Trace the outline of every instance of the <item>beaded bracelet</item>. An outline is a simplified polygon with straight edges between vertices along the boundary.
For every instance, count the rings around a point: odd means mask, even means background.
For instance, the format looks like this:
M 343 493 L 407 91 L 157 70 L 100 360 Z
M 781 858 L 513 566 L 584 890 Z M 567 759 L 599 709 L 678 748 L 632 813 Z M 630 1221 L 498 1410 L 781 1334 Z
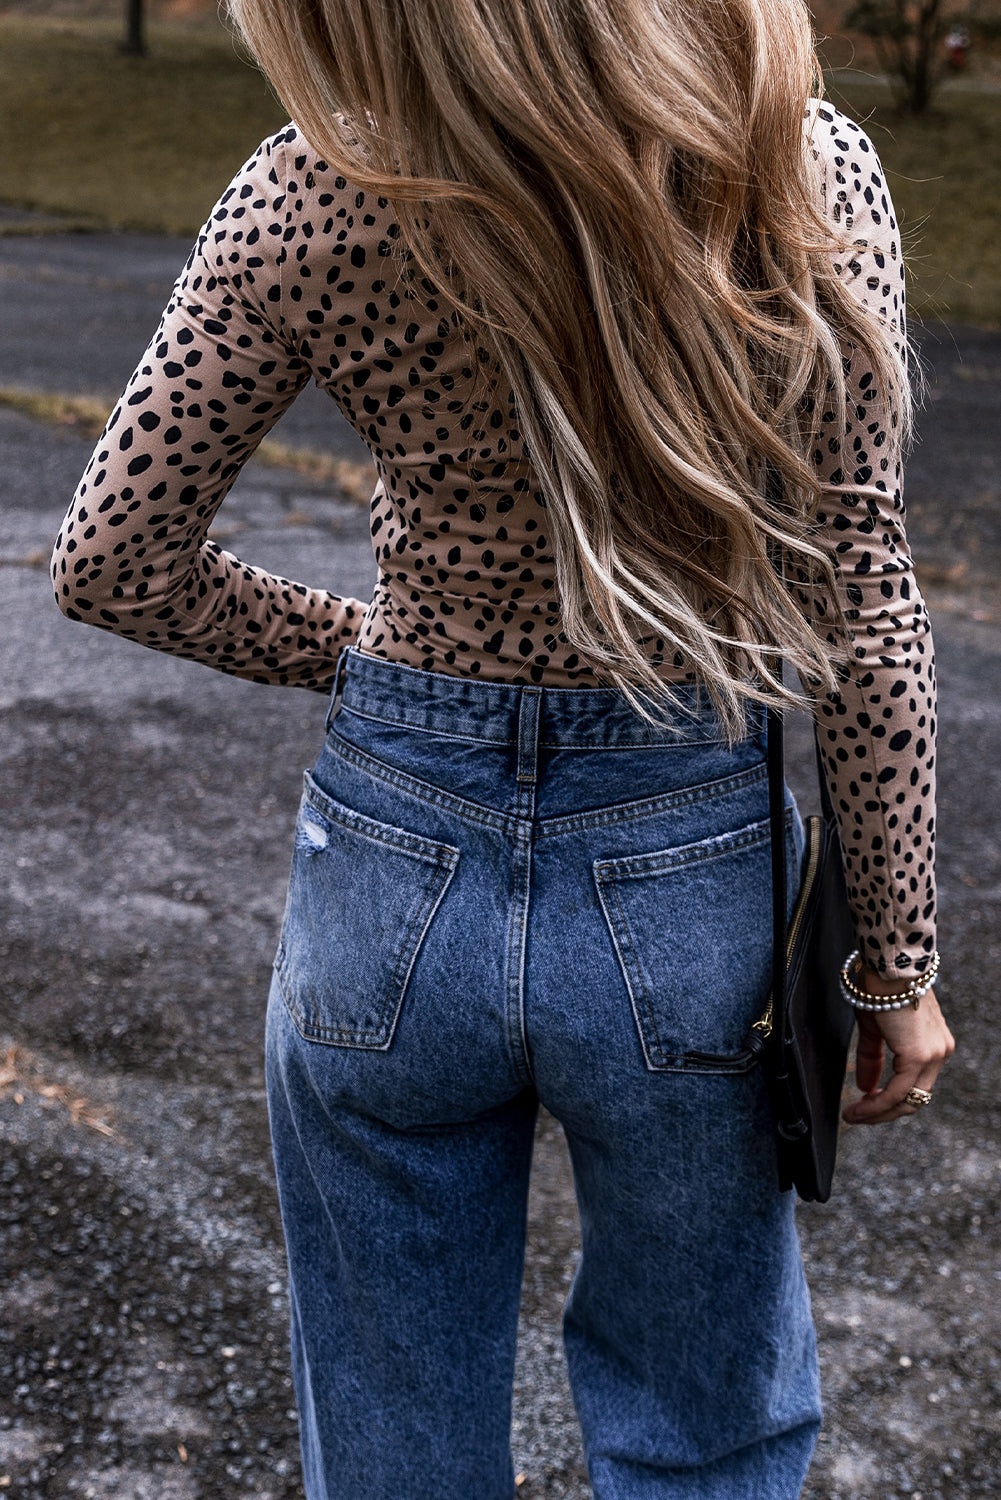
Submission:
M 927 971 L 911 980 L 906 989 L 896 994 L 880 999 L 860 987 L 852 977 L 853 971 L 860 971 L 863 963 L 859 950 L 855 950 L 847 959 L 840 972 L 840 985 L 843 998 L 856 1009 L 869 1012 L 885 1012 L 899 1010 L 909 1006 L 917 1010 L 920 999 L 933 988 L 941 963 L 940 955 L 936 950 Z

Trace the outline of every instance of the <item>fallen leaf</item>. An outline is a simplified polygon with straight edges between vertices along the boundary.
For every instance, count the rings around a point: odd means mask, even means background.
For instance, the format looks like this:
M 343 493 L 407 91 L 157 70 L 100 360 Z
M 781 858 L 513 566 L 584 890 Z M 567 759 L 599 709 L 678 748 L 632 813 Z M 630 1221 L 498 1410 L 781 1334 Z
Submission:
M 0 1057 L 0 1091 L 14 1087 L 13 1099 L 17 1105 L 23 1104 L 25 1097 L 23 1086 L 27 1086 L 47 1109 L 57 1103 L 64 1106 L 74 1124 L 81 1123 L 109 1137 L 114 1137 L 114 1131 L 103 1117 L 105 1112 L 95 1110 L 86 1097 L 71 1094 L 67 1086 L 42 1082 L 38 1065 L 23 1048 L 9 1046 Z

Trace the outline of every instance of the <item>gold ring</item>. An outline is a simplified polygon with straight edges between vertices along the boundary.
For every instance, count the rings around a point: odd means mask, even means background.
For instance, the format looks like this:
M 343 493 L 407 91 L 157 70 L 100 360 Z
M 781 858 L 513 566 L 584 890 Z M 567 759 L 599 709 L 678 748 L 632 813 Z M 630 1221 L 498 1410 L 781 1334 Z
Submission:
M 907 1094 L 903 1102 L 917 1108 L 923 1107 L 931 1103 L 932 1099 L 932 1093 L 919 1088 L 914 1087 Z

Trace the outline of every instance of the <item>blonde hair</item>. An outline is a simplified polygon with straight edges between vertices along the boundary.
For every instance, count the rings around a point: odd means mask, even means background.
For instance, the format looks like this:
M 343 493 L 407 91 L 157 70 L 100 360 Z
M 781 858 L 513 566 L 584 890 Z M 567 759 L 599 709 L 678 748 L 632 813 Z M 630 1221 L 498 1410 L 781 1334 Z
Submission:
M 910 406 L 901 335 L 877 322 L 838 280 L 831 255 L 838 245 L 822 214 L 814 164 L 804 145 L 804 113 L 820 79 L 803 0 L 228 0 L 239 28 L 311 146 L 352 183 L 389 199 L 415 264 L 500 362 L 547 507 L 565 636 L 593 667 L 648 715 L 671 694 L 657 667 L 681 663 L 704 685 L 730 734 L 740 734 L 747 700 L 793 696 L 776 671 L 780 655 L 814 688 L 833 690 L 838 650 L 803 610 L 803 590 L 822 590 L 840 620 L 832 563 L 810 536 L 820 494 L 809 451 L 825 408 L 844 414 L 844 354 L 859 347 L 905 426 Z M 773 566 L 779 557 L 799 584 L 799 602 Z

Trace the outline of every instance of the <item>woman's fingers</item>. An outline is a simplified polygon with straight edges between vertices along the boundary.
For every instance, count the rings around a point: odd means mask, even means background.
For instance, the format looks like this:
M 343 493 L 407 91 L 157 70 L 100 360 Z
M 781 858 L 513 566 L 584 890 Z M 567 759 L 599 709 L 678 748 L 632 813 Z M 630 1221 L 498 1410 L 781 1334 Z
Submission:
M 850 1124 L 875 1124 L 884 1123 L 916 1113 L 926 1105 L 907 1103 L 907 1096 L 914 1087 L 932 1095 L 940 1065 L 931 1069 L 927 1069 L 917 1074 L 896 1075 L 884 1088 L 865 1093 L 843 1112 L 843 1118 Z
M 842 1112 L 846 1122 L 856 1124 L 879 1124 L 916 1113 L 925 1104 L 908 1102 L 907 1096 L 913 1088 L 932 1094 L 941 1066 L 954 1050 L 954 1040 L 942 1016 L 933 992 L 928 993 L 917 1011 L 909 1009 L 897 1012 L 858 1013 L 859 1036 L 856 1067 L 856 1082 L 864 1093 Z M 893 1055 L 893 1073 L 883 1088 L 878 1087 L 887 1047 Z
M 860 1020 L 856 1054 L 855 1078 L 857 1087 L 865 1094 L 869 1094 L 878 1087 L 883 1071 L 885 1060 L 885 1045 L 882 1034 L 875 1025 L 866 1025 L 864 1020 Z

